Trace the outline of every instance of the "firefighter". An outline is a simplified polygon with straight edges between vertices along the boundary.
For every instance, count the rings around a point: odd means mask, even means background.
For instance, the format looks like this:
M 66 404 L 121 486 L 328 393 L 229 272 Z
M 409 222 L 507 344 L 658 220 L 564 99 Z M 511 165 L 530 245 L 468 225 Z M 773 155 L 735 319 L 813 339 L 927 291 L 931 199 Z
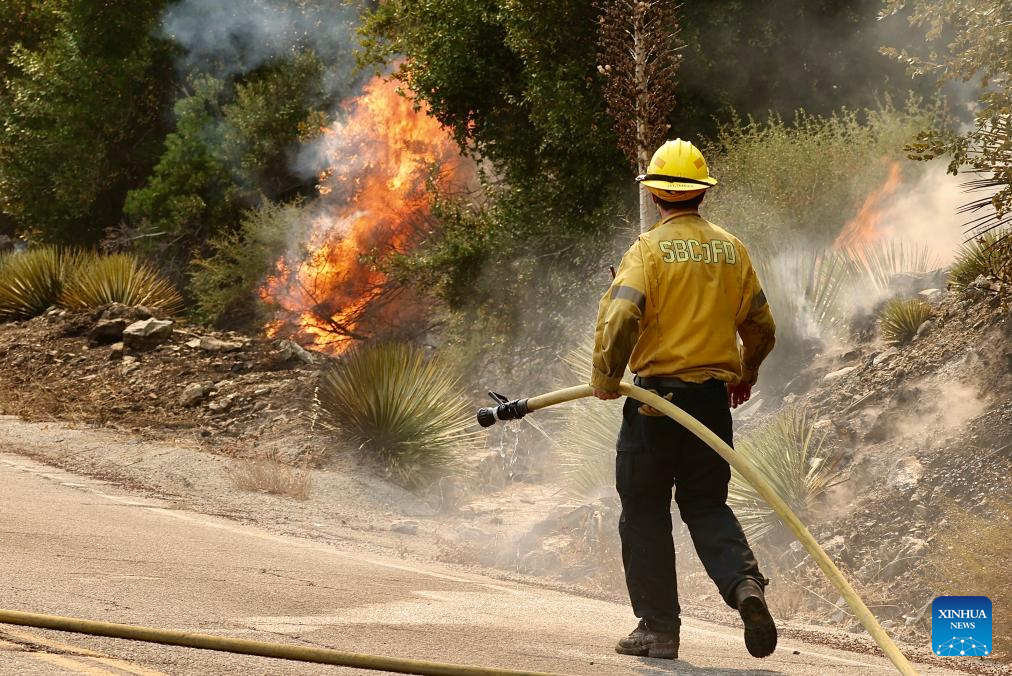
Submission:
M 636 177 L 651 193 L 661 219 L 633 243 L 624 256 L 612 284 L 599 303 L 591 384 L 599 399 L 614 399 L 627 365 L 635 375 L 634 383 L 666 398 L 702 422 L 728 444 L 732 445 L 731 409 L 749 400 L 761 363 L 774 346 L 775 323 L 746 249 L 736 237 L 701 217 L 698 210 L 708 188 L 716 184 L 700 151 L 691 143 L 678 139 L 664 143 L 654 154 L 646 174 Z M 728 463 L 679 423 L 631 399 L 626 400 L 617 444 L 616 483 L 622 506 L 619 528 L 627 586 L 634 614 L 640 620 L 636 629 L 615 647 L 622 654 L 675 659 L 678 653 L 680 621 L 671 515 L 672 494 L 701 561 L 726 603 L 742 615 L 746 648 L 754 657 L 766 657 L 776 649 L 777 631 L 764 599 L 765 579 L 738 521 L 726 502 L 730 472 Z

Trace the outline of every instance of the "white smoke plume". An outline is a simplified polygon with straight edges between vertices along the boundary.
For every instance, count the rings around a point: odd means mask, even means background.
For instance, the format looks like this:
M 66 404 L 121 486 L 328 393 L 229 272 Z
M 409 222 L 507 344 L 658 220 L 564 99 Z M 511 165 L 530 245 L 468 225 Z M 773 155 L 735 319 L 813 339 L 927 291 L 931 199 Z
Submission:
M 331 90 L 345 89 L 354 67 L 354 31 L 358 24 L 359 7 L 354 3 L 318 3 L 311 7 L 304 7 L 295 2 L 283 0 L 182 0 L 168 7 L 163 16 L 162 27 L 164 35 L 185 49 L 181 65 L 186 71 L 201 70 L 222 78 L 245 73 L 273 60 L 291 56 L 297 47 L 312 48 L 324 62 L 331 65 Z

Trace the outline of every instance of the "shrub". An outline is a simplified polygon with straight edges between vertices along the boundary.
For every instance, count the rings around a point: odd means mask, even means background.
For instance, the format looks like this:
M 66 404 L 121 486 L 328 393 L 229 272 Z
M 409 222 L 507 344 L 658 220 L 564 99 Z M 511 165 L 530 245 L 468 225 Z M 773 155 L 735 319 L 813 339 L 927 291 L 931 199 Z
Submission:
M 134 306 L 140 305 L 171 314 L 182 309 L 183 299 L 173 286 L 150 265 L 129 254 L 113 254 L 89 257 L 68 276 L 60 296 L 60 303 L 69 308 L 93 308 L 112 303 Z
M 956 254 L 956 258 L 949 271 L 949 279 L 953 286 L 963 287 L 971 283 L 980 275 L 991 276 L 999 276 L 1012 265 L 1012 232 L 1006 231 L 992 230 L 963 245 Z
M 420 349 L 406 344 L 372 344 L 358 347 L 343 357 L 339 365 L 323 373 L 316 395 L 316 422 L 325 428 L 336 432 L 378 463 L 387 475 L 399 483 L 412 488 L 421 487 L 449 468 L 459 450 L 477 437 L 470 431 L 472 412 L 464 403 L 458 381 L 448 365 L 438 358 L 426 359 Z
M 202 321 L 213 323 L 228 319 L 241 321 L 257 319 L 259 303 L 257 291 L 274 264 L 285 252 L 290 239 L 296 242 L 301 228 L 309 219 L 298 202 L 284 205 L 267 201 L 261 207 L 244 213 L 239 231 L 225 233 L 209 242 L 210 255 L 196 257 L 191 262 L 189 290 L 195 301 L 194 315 Z
M 894 343 L 904 343 L 910 341 L 916 334 L 920 326 L 932 316 L 932 310 L 928 305 L 916 299 L 893 299 L 886 304 L 881 311 L 879 317 L 880 329 L 884 338 L 888 341 Z
M 842 480 L 840 466 L 843 456 L 842 452 L 824 449 L 825 435 L 815 431 L 806 411 L 796 408 L 789 408 L 780 412 L 735 445 L 736 452 L 751 462 L 784 501 L 802 518 L 815 506 L 820 496 Z M 760 541 L 783 528 L 775 512 L 736 471 L 732 471 L 728 502 L 740 521 L 749 539 Z
M 5 320 L 30 318 L 40 314 L 57 302 L 69 273 L 86 261 L 87 255 L 75 250 L 52 247 L 42 247 L 6 256 L 0 269 L 0 318 Z
M 765 122 L 735 117 L 719 129 L 716 141 L 703 149 L 719 182 L 704 204 L 707 217 L 734 231 L 754 247 L 770 248 L 781 245 L 788 236 L 802 235 L 801 241 L 820 246 L 829 245 L 870 192 L 883 183 L 889 171 L 888 158 L 899 159 L 901 146 L 920 128 L 927 124 L 928 114 L 913 104 L 902 110 L 888 106 L 860 113 L 844 110 L 830 116 L 818 116 L 799 111 L 789 123 L 775 115 Z
M 1012 503 L 1005 497 L 991 499 L 981 507 L 981 513 L 974 513 L 955 504 L 950 505 L 945 511 L 945 518 L 940 523 L 945 525 L 937 530 L 935 543 L 929 558 L 930 569 L 933 573 L 935 589 L 941 594 L 968 595 L 984 595 L 991 599 L 994 607 L 993 622 L 994 649 L 999 659 L 1012 662 L 1012 578 L 1007 574 L 1008 561 L 1012 559 L 1012 538 L 1007 537 L 1012 530 Z

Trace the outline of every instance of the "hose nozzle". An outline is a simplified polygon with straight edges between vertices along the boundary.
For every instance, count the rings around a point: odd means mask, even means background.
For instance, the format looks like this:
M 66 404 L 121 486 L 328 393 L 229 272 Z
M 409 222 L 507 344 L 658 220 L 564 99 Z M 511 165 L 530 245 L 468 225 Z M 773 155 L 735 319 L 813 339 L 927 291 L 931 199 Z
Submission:
M 529 411 L 527 405 L 527 399 L 510 400 L 503 395 L 489 391 L 489 395 L 498 405 L 494 407 L 480 408 L 477 414 L 477 422 L 483 428 L 493 426 L 497 420 L 517 420 L 523 418 Z

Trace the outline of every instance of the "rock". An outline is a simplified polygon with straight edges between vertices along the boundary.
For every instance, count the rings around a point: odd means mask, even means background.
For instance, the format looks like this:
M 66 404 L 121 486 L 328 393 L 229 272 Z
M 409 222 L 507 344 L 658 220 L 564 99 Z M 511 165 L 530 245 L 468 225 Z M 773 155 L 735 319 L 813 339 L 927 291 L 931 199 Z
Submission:
M 992 285 L 991 282 L 985 275 L 981 274 L 974 281 L 969 284 L 970 287 L 983 290 L 990 290 Z
M 924 297 L 928 299 L 934 298 L 938 296 L 942 293 L 941 289 L 935 288 L 930 288 L 919 292 L 919 295 Z
M 526 574 L 532 574 L 536 575 L 550 573 L 559 569 L 562 564 L 561 558 L 558 553 L 545 549 L 538 549 L 530 552 L 521 558 L 518 564 L 519 572 Z
M 933 331 L 935 327 L 935 323 L 931 320 L 925 320 L 918 328 L 916 334 L 917 337 L 922 337 L 928 334 Z
M 91 345 L 97 345 L 121 342 L 124 330 L 127 326 L 127 320 L 120 318 L 118 319 L 104 319 L 97 322 L 88 333 L 88 340 Z
M 917 273 L 910 272 L 898 273 L 889 276 L 888 287 L 892 295 L 911 296 L 925 289 L 936 288 L 944 284 L 945 274 L 944 269 L 931 272 Z
M 279 344 L 280 351 L 279 355 L 282 361 L 300 361 L 309 365 L 315 364 L 317 360 L 316 356 L 311 352 L 294 342 L 289 340 L 281 340 Z
M 419 526 L 418 522 L 412 521 L 400 521 L 392 524 L 390 528 L 391 531 L 408 535 L 416 535 L 419 530 Z
M 123 359 L 125 347 L 123 342 L 117 342 L 112 345 L 108 358 L 111 360 L 119 360 Z
M 856 361 L 860 357 L 861 353 L 860 349 L 855 348 L 848 351 L 841 356 L 841 361 L 844 363 L 850 363 Z
M 924 467 L 915 456 L 906 456 L 898 461 L 890 472 L 887 481 L 887 486 L 894 489 L 905 492 L 914 489 L 924 475 Z
M 231 352 L 241 350 L 244 346 L 243 342 L 235 341 L 228 341 L 208 336 L 203 336 L 196 341 L 199 348 L 206 351 L 217 352 Z M 190 345 L 195 341 L 190 341 L 186 344 Z
M 857 366 L 849 366 L 830 373 L 824 376 L 823 379 L 824 382 L 831 382 L 840 378 L 856 370 Z
M 180 397 L 180 403 L 184 406 L 193 406 L 204 400 L 212 389 L 211 385 L 195 383 L 191 383 L 185 387 Z
M 150 318 L 145 320 L 135 322 L 126 327 L 123 332 L 123 341 L 126 347 L 141 349 L 152 348 L 166 341 L 172 334 L 173 322 Z
M 151 310 L 143 306 L 129 306 L 118 303 L 112 303 L 101 309 L 100 318 L 104 320 L 123 319 L 129 323 L 148 319 L 153 316 Z
M 890 348 L 875 356 L 872 361 L 873 366 L 877 366 L 885 362 L 899 354 L 899 350 L 891 346 Z
M 208 404 L 208 410 L 213 413 L 222 413 L 228 411 L 232 406 L 234 402 L 232 395 L 215 400 Z

